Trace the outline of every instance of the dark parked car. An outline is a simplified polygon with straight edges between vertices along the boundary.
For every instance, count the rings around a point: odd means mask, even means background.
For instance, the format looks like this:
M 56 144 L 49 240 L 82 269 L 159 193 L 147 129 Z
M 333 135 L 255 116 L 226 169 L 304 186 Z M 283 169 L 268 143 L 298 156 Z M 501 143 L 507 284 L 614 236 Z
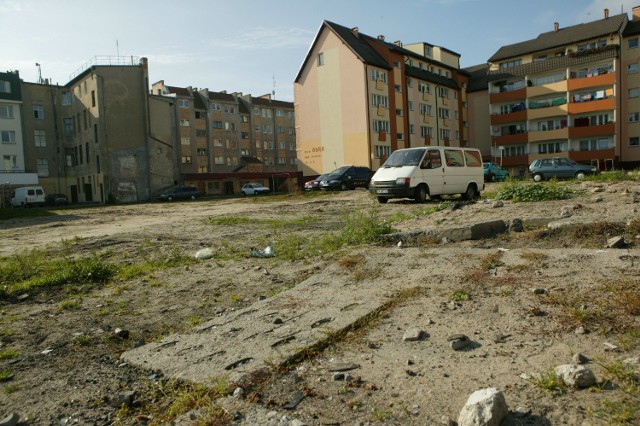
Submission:
M 530 163 L 529 170 L 533 180 L 537 182 L 547 179 L 555 178 L 559 179 L 568 178 L 572 178 L 583 179 L 586 175 L 595 174 L 599 171 L 595 166 L 590 166 L 579 164 L 565 157 L 556 157 L 554 158 L 548 158 L 538 159 Z
M 320 183 L 320 189 L 325 190 L 341 190 L 354 189 L 357 187 L 368 188 L 373 172 L 368 167 L 356 166 L 342 166 L 327 175 Z
M 309 181 L 305 183 L 304 187 L 305 191 L 310 191 L 319 190 L 320 188 L 320 182 L 324 179 L 326 179 L 327 175 L 323 174 L 314 179 Z
M 64 194 L 49 194 L 45 196 L 45 204 L 48 205 L 52 206 L 61 205 L 67 205 L 68 203 L 68 199 L 66 195 Z
M 196 187 L 175 187 L 160 194 L 157 199 L 161 201 L 183 200 L 187 200 L 189 199 L 194 200 L 198 197 L 202 196 L 202 192 L 201 194 Z

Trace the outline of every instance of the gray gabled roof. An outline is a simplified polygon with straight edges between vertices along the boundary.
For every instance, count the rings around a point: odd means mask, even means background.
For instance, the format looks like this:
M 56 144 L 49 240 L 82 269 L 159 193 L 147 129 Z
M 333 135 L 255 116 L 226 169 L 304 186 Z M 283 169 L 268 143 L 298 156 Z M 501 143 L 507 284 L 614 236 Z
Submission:
M 627 13 L 611 16 L 608 18 L 558 29 L 558 31 L 552 31 L 540 34 L 537 38 L 530 40 L 514 44 L 501 47 L 488 61 L 495 62 L 510 58 L 563 46 L 620 32 L 627 20 Z

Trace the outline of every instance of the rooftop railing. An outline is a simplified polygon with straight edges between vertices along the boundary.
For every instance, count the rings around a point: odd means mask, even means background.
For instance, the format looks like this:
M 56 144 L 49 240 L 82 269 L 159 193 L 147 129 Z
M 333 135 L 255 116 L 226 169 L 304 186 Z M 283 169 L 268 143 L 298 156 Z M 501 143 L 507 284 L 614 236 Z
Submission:
M 83 64 L 73 73 L 69 77 L 69 81 L 73 80 L 76 77 L 86 70 L 92 67 L 97 65 L 110 66 L 138 66 L 140 63 L 140 57 L 136 56 L 95 56 Z

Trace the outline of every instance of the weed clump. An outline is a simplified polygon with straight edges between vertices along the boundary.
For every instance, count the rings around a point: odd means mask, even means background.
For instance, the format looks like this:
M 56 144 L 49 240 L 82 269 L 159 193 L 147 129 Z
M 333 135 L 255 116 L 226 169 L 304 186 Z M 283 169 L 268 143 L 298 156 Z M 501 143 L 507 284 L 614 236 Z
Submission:
M 510 181 L 505 183 L 502 189 L 496 194 L 496 198 L 502 200 L 510 200 L 514 202 L 530 202 L 556 200 L 568 199 L 572 196 L 573 192 L 570 188 L 560 186 L 555 182 L 550 182 L 530 184 L 514 181 Z

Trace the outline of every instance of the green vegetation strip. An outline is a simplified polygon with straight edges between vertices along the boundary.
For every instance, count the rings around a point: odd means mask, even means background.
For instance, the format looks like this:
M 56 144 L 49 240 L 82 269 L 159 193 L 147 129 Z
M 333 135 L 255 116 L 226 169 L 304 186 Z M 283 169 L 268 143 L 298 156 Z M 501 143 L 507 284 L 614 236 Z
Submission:
M 552 181 L 541 183 L 525 183 L 517 181 L 507 181 L 496 195 L 496 198 L 502 200 L 511 200 L 514 202 L 530 202 L 556 200 L 567 199 L 573 195 L 573 191 L 567 187 L 561 186 L 556 182 Z

